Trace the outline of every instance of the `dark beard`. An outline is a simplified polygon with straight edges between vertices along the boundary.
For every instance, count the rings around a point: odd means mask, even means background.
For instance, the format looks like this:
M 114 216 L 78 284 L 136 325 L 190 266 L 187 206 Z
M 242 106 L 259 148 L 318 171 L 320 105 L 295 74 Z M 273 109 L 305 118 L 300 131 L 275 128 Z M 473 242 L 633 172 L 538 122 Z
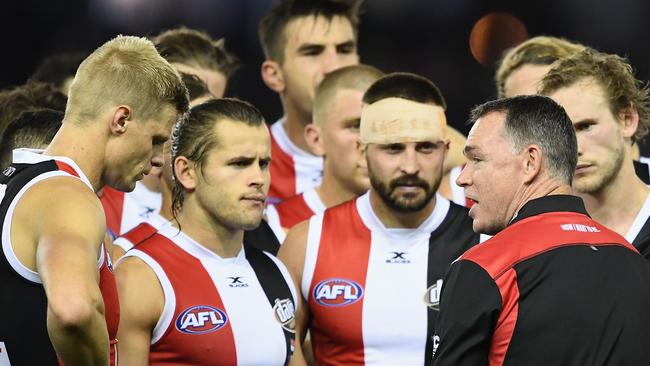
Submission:
M 438 178 L 433 185 L 429 185 L 426 181 L 414 175 L 404 175 L 390 181 L 387 185 L 380 181 L 373 173 L 371 169 L 368 169 L 369 176 L 372 188 L 377 192 L 380 197 L 389 208 L 399 212 L 415 212 L 423 209 L 429 203 L 436 192 L 439 185 L 441 177 Z M 415 186 L 423 188 L 425 192 L 424 196 L 418 199 L 413 198 L 409 199 L 404 196 L 397 196 L 393 195 L 396 188 L 404 185 Z

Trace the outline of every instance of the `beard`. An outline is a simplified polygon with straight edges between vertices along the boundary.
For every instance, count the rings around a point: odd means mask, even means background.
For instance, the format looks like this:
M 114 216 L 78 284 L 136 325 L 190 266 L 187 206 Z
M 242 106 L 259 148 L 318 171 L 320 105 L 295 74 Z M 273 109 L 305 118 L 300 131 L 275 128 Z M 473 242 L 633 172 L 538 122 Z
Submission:
M 373 172 L 369 165 L 368 170 L 371 186 L 388 207 L 399 212 L 415 212 L 423 209 L 430 202 L 437 191 L 442 177 L 442 171 L 436 177 L 434 181 L 430 183 L 414 175 L 403 175 L 386 183 L 380 180 Z M 401 186 L 413 186 L 423 188 L 424 194 L 420 192 L 409 192 L 405 194 L 398 193 L 397 190 Z
M 623 146 L 619 146 L 615 150 L 610 159 L 599 165 L 599 170 L 587 176 L 578 178 L 574 177 L 573 186 L 577 192 L 585 194 L 595 194 L 601 192 L 614 181 L 619 174 L 624 162 L 625 156 L 623 149 Z

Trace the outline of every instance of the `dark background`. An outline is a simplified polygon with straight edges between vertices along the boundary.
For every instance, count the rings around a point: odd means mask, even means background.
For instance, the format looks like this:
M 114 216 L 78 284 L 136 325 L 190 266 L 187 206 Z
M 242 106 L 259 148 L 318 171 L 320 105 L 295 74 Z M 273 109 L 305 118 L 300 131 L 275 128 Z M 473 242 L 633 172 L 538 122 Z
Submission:
M 431 79 L 440 87 L 448 102 L 448 120 L 461 131 L 467 132 L 464 122 L 471 107 L 495 97 L 493 77 L 495 65 L 481 66 L 472 56 L 469 45 L 469 37 L 473 24 L 484 15 L 493 11 L 507 12 L 519 18 L 526 26 L 530 36 L 544 34 L 565 37 L 605 51 L 629 57 L 639 79 L 650 79 L 650 52 L 648 48 L 650 0 L 568 0 L 564 1 L 488 0 L 366 0 L 362 7 L 359 41 L 359 51 L 362 62 L 373 65 L 387 72 L 406 71 L 418 73 Z M 28 78 L 43 57 L 51 53 L 63 51 L 90 51 L 117 34 L 154 35 L 165 29 L 181 25 L 206 31 L 214 37 L 226 37 L 226 47 L 241 59 L 243 66 L 233 77 L 226 94 L 250 101 L 262 110 L 270 123 L 281 115 L 280 99 L 262 83 L 258 70 L 264 58 L 257 37 L 257 23 L 270 4 L 271 0 L 65 0 L 42 1 L 28 0 L 24 1 L 3 1 L 0 17 L 0 87 L 21 84 Z

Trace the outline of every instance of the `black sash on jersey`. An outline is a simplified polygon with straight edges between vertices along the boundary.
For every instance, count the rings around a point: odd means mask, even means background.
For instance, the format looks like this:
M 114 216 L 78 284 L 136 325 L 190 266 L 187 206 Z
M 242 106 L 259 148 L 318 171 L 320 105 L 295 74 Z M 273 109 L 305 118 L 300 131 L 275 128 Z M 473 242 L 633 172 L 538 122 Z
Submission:
M 425 302 L 433 286 L 437 287 L 432 289 L 439 294 L 441 289 L 436 286 L 436 281 L 443 279 L 451 263 L 459 257 L 467 250 L 479 242 L 479 235 L 474 233 L 472 229 L 472 220 L 468 215 L 468 209 L 450 201 L 450 207 L 448 212 L 442 223 L 431 234 L 429 241 L 427 276 L 427 292 L 425 296 Z M 427 325 L 427 338 L 424 357 L 424 365 L 429 366 L 432 362 L 433 346 L 433 339 L 437 322 L 438 311 L 438 304 L 429 304 L 428 302 Z
M 42 285 L 29 281 L 16 272 L 10 265 L 2 250 L 0 250 L 0 282 L 2 286 L 2 294 L 0 298 L 0 314 L 4 315 L 0 323 L 0 342 L 4 343 L 8 357 L 12 365 L 56 365 L 57 361 L 56 355 L 47 332 L 47 300 Z M 0 175 L 0 184 L 7 186 L 0 205 L 0 233 L 11 203 L 22 188 L 37 176 L 50 171 L 55 171 L 59 168 L 53 160 L 32 164 L 13 164 L 6 168 Z M 0 234 L 0 245 L 2 241 Z
M 252 230 L 244 232 L 244 243 L 263 251 L 269 252 L 270 254 L 277 255 L 280 247 L 280 243 L 272 230 L 266 220 L 262 219 L 258 227 Z
M 273 260 L 261 251 L 249 244 L 244 244 L 246 258 L 249 262 L 254 271 L 259 282 L 271 306 L 275 310 L 278 302 L 287 299 L 293 304 L 294 309 L 296 308 L 291 291 L 282 273 Z M 293 352 L 292 347 L 295 337 L 295 333 L 283 327 L 286 343 L 287 358 L 284 365 L 288 364 L 290 358 Z

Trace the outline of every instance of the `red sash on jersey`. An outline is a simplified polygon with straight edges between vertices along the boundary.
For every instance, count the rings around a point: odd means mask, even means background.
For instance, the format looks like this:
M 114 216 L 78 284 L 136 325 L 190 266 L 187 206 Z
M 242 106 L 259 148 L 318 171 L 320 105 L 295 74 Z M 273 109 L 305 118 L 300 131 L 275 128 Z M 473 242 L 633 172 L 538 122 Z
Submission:
M 292 156 L 283 151 L 278 144 L 271 133 L 271 150 L 272 158 L 270 166 L 271 183 L 268 195 L 271 204 L 278 203 L 292 196 L 296 195 L 296 176 L 293 157 Z
M 137 249 L 149 255 L 162 267 L 174 290 L 176 305 L 171 323 L 160 339 L 150 347 L 149 365 L 180 365 L 217 365 L 222 366 L 237 365 L 237 357 L 232 328 L 222 300 L 214 283 L 200 261 L 180 248 L 163 235 L 156 234 L 148 240 L 137 245 Z
M 308 300 L 312 316 L 311 333 L 317 365 L 364 365 L 364 348 L 362 328 L 363 293 L 365 286 L 370 249 L 371 235 L 370 230 L 364 225 L 356 207 L 356 199 L 325 211 L 323 221 L 319 248 Z

